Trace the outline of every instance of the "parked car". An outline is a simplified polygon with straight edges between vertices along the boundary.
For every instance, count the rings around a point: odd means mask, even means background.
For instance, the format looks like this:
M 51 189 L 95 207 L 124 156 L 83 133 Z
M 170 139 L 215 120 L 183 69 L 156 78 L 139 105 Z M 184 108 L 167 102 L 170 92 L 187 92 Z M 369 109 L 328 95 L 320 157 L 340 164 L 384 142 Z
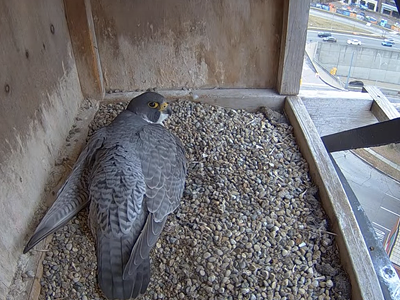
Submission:
M 395 42 L 393 38 L 388 38 L 384 39 L 384 42 L 389 42 L 387 43 L 395 44 Z
M 358 80 L 353 80 L 355 81 L 351 81 L 350 80 L 349 85 L 354 86 L 363 87 L 364 85 L 364 83 L 362 81 Z
M 360 41 L 356 39 L 349 39 L 348 41 L 347 39 L 347 44 L 356 45 L 361 45 L 361 41 Z
M 365 19 L 369 22 L 373 24 L 377 24 L 377 19 L 373 18 L 375 17 L 370 16 L 366 16 Z
M 393 43 L 385 41 L 383 41 L 382 40 L 381 45 L 389 47 L 392 47 L 393 45 Z
M 323 38 L 323 41 L 328 42 L 335 42 L 336 44 L 337 40 L 337 39 L 331 36 L 329 37 L 327 37 Z
M 332 34 L 329 32 L 318 32 L 318 37 L 330 37 Z
M 380 26 L 385 27 L 388 23 L 389 22 L 385 19 L 381 19 L 381 21 L 379 23 Z

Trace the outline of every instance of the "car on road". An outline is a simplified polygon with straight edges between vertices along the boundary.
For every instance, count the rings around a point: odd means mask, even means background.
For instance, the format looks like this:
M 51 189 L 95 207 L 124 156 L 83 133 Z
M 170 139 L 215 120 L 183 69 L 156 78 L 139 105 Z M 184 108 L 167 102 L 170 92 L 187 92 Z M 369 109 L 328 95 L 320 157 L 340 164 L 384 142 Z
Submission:
M 384 42 L 389 42 L 387 43 L 395 44 L 395 42 L 393 38 L 388 38 L 384 39 Z
M 329 37 L 325 37 L 324 36 L 323 41 L 328 42 L 335 42 L 336 44 L 337 40 L 337 39 L 331 36 Z
M 318 37 L 330 37 L 332 34 L 329 32 L 318 32 Z
M 393 45 L 393 43 L 385 41 L 383 41 L 382 40 L 381 45 L 388 47 L 392 47 Z
M 348 41 L 347 39 L 347 44 L 356 45 L 360 45 L 362 44 L 361 41 L 360 41 L 356 39 L 349 39 Z
M 373 24 L 377 24 L 377 19 L 373 18 L 375 17 L 370 16 L 366 16 L 365 19 L 369 22 Z

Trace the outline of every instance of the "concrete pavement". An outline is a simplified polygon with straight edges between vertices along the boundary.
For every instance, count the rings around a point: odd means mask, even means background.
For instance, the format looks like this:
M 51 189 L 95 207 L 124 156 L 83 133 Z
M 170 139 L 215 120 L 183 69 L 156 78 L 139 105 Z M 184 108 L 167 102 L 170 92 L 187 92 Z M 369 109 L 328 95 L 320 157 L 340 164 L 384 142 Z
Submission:
M 306 63 L 308 64 L 312 71 L 314 71 L 316 77 L 319 77 L 320 80 L 327 85 L 333 88 L 340 90 L 345 90 L 342 83 L 336 78 L 332 75 L 326 70 L 317 63 L 314 61 L 314 57 L 315 49 L 317 42 L 308 42 L 306 45 L 306 56 L 307 54 Z M 303 70 L 303 74 L 304 76 L 304 72 Z

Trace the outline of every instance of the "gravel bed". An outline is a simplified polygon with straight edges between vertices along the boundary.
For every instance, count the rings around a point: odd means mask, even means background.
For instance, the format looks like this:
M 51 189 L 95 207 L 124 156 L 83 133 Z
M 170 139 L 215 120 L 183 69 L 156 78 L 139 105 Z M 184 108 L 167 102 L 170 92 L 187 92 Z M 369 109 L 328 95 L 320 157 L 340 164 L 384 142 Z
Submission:
M 186 148 L 189 166 L 185 192 L 179 209 L 170 216 L 160 239 L 152 251 L 152 278 L 147 291 L 140 299 L 335 299 L 350 299 L 351 289 L 348 277 L 341 267 L 334 237 L 330 232 L 326 216 L 320 205 L 317 188 L 311 183 L 306 162 L 296 144 L 291 126 L 272 116 L 268 112 L 250 113 L 180 100 L 170 104 L 175 114 L 164 124 L 181 139 Z M 86 209 L 55 234 L 45 257 L 40 299 L 105 299 L 96 284 L 96 261 L 94 245 L 87 223 Z M 93 130 L 107 124 L 125 107 L 124 103 L 102 105 L 91 125 Z

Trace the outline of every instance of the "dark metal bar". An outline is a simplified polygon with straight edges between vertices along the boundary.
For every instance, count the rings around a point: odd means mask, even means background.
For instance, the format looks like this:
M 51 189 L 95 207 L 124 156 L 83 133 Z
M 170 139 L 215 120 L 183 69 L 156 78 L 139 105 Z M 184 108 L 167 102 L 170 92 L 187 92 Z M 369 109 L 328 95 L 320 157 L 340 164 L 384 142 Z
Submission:
M 378 123 L 340 132 L 322 137 L 322 139 L 328 152 L 332 152 L 353 149 L 360 148 L 373 147 L 385 145 L 392 143 L 400 143 L 400 118 L 390 120 Z
M 390 279 L 397 275 L 388 256 L 378 238 L 372 225 L 365 212 L 342 172 L 331 154 L 329 153 L 330 157 L 346 193 L 359 226 L 362 233 L 375 269 L 382 291 L 385 300 L 392 300 L 399 299 L 397 295 L 391 292 L 392 286 L 390 286 Z

